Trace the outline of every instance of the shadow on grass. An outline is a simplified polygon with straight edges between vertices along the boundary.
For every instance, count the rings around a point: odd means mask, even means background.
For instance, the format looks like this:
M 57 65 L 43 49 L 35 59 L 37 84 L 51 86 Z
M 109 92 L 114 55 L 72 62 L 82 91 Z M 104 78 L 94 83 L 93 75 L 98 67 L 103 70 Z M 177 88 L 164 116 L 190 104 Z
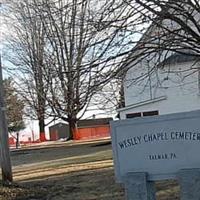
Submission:
M 46 190 L 40 187 L 41 188 L 37 188 L 30 186 L 16 183 L 6 187 L 0 186 L 0 199 L 3 200 L 46 200 Z
M 97 144 L 84 144 L 72 146 L 64 145 L 48 148 L 43 148 L 27 150 L 23 153 L 13 154 L 12 159 L 15 167 L 14 170 L 15 180 L 21 180 L 10 187 L 0 187 L 0 199 L 5 200 L 124 200 L 125 196 L 123 186 L 115 183 L 114 172 L 112 165 L 111 143 L 101 142 Z M 171 181 L 157 183 L 157 200 L 175 200 L 179 199 L 178 194 L 179 189 L 176 182 Z
M 71 200 L 125 200 L 125 195 L 123 185 L 117 184 L 115 183 L 114 172 L 112 167 L 108 168 L 101 168 L 93 170 L 87 170 L 76 172 L 68 173 L 64 173 L 60 175 L 55 176 L 46 176 L 38 177 L 37 180 L 33 179 L 27 180 L 23 182 L 20 182 L 10 187 L 6 188 L 0 190 L 0 199 L 7 200 Z M 159 182 L 156 184 L 157 192 L 157 200 L 179 200 L 178 192 L 179 190 L 176 181 L 165 181 L 163 182 Z
M 19 151 L 13 152 L 11 152 L 11 158 L 13 166 L 17 166 L 23 164 L 33 164 L 37 162 L 51 161 L 53 164 L 54 160 L 55 160 L 67 158 L 69 159 L 74 157 L 78 155 L 79 157 L 86 155 L 88 156 L 94 154 L 94 151 L 97 155 L 97 153 L 101 153 L 103 151 L 109 151 L 111 152 L 111 145 L 109 141 L 105 146 L 105 142 L 101 142 L 97 145 L 89 144 L 83 144 L 71 146 L 69 145 L 64 145 L 53 147 L 30 149 L 23 149 Z M 110 154 L 110 159 L 112 156 L 110 152 Z
M 90 146 L 92 147 L 104 146 L 111 145 L 111 141 L 106 141 L 108 142 L 103 142 L 99 144 L 96 144 Z
M 65 173 L 61 175 L 57 176 L 53 176 L 41 177 L 41 180 L 37 180 L 31 179 L 24 182 L 20 182 L 12 186 L 7 188 L 1 189 L 0 194 L 0 199 L 7 200 L 37 200 L 35 199 L 48 200 L 98 200 L 96 199 L 108 200 L 112 199 L 117 200 L 124 200 L 124 190 L 120 185 L 115 183 L 113 169 L 111 168 L 102 168 L 100 169 L 80 171 L 75 173 Z

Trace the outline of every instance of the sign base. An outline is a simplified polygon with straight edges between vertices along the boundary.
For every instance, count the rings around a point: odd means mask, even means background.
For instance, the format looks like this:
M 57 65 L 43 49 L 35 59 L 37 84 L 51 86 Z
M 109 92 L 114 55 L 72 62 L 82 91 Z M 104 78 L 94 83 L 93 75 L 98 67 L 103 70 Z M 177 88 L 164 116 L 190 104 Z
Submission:
M 130 172 L 131 173 L 127 173 L 125 180 L 125 184 L 126 200 L 156 200 L 155 195 L 155 191 L 154 182 L 148 181 L 147 178 L 147 173 L 138 172 L 134 173 Z
M 180 186 L 181 192 L 181 200 L 199 200 L 200 198 L 200 169 L 183 169 L 178 172 L 178 179 Z
M 156 200 L 155 194 L 156 192 L 153 181 L 148 181 L 147 176 L 148 174 L 144 172 L 130 172 L 126 174 L 124 185 L 125 183 L 125 186 L 126 200 Z M 181 200 L 199 200 L 200 198 L 200 170 L 199 168 L 197 169 L 186 169 L 180 170 L 177 174 L 177 178 L 180 185 L 181 190 L 180 192 Z

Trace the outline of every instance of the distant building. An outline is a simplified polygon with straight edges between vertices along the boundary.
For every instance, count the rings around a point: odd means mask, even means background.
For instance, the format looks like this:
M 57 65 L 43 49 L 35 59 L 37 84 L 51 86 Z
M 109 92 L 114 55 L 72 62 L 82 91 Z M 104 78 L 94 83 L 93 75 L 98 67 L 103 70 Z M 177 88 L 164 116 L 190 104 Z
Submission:
M 49 127 L 49 131 L 50 139 L 51 141 L 55 141 L 61 139 L 68 139 L 69 137 L 69 125 L 65 123 L 60 123 L 62 122 L 58 123 Z
M 110 127 L 109 122 L 113 119 L 111 118 L 100 118 L 98 119 L 89 119 L 79 120 L 77 123 L 77 128 L 74 134 L 73 138 L 76 140 L 92 139 L 99 138 L 110 137 Z M 49 127 L 50 140 L 53 141 L 55 141 L 61 139 L 68 139 L 69 137 L 69 125 L 65 123 L 58 123 L 54 125 Z

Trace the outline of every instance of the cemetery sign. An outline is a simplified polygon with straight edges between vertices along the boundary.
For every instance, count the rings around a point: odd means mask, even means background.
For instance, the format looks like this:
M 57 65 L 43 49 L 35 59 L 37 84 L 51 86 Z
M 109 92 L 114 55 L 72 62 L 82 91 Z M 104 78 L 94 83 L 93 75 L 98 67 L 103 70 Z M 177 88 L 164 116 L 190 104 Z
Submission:
M 114 159 L 116 177 L 119 182 L 123 182 L 125 175 L 129 172 L 148 172 L 148 180 L 160 180 L 164 179 L 175 178 L 177 171 L 183 169 L 200 168 L 200 111 L 194 111 L 192 112 L 180 113 L 174 114 L 139 118 L 115 121 L 111 121 L 113 155 Z

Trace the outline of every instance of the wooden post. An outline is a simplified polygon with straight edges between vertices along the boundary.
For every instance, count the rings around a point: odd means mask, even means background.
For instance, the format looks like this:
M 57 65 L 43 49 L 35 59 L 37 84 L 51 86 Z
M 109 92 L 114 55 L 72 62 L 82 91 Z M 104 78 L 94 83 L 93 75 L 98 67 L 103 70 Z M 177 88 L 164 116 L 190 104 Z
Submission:
M 3 84 L 2 69 L 1 58 L 1 54 L 0 56 L 0 143 L 1 161 L 2 177 L 2 181 L 4 185 L 10 184 L 13 181 L 11 164 L 9 147 L 8 136 L 8 130 L 6 117 L 5 110 L 4 94 L 3 89 Z
M 133 172 L 134 173 L 130 172 L 131 173 L 127 173 L 125 180 L 125 184 L 126 200 L 156 200 L 155 193 L 154 182 L 151 182 L 147 180 L 147 173 Z

